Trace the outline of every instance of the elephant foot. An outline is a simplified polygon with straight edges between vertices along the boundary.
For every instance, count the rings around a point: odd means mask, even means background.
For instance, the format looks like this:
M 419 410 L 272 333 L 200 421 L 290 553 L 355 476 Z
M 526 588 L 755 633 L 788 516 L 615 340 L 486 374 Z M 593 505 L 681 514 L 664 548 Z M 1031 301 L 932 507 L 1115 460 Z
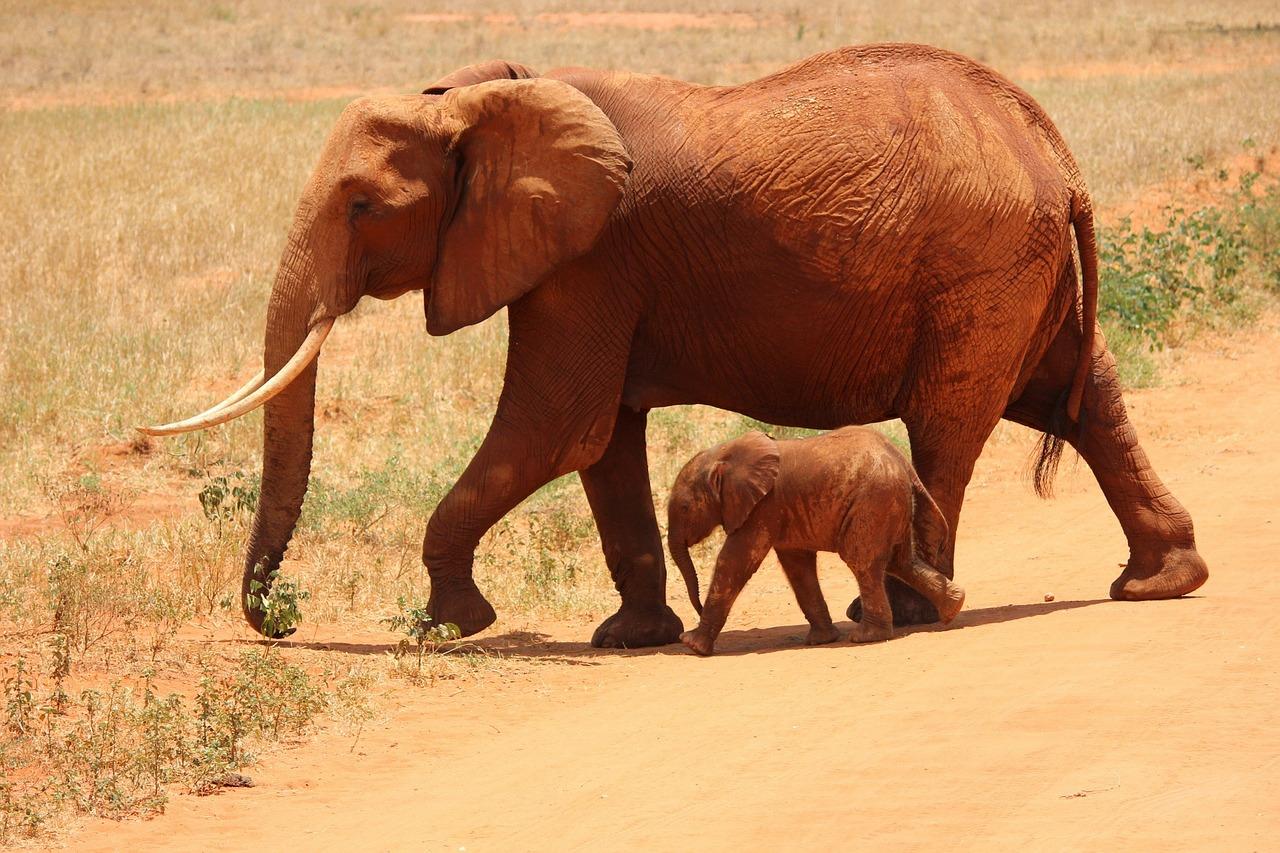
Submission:
M 875 622 L 865 619 L 858 622 L 850 633 L 849 638 L 850 643 L 870 643 L 879 642 L 891 639 L 893 635 L 893 628 L 891 624 Z
M 683 624 L 678 616 L 666 604 L 645 608 L 630 606 L 624 603 L 618 612 L 609 617 L 596 628 L 591 641 L 592 647 L 628 649 L 666 645 L 677 642 L 683 630 Z
M 1111 599 L 1130 601 L 1168 599 L 1185 595 L 1197 589 L 1205 583 L 1209 574 L 1206 564 L 1194 548 L 1172 548 L 1160 551 L 1131 551 L 1131 558 L 1122 573 L 1111 585 L 1110 594 Z
M 838 629 L 829 625 L 824 627 L 811 627 L 806 638 L 806 644 L 811 646 L 831 643 L 839 639 L 841 635 Z
M 932 624 L 939 621 L 939 614 L 936 608 L 922 596 L 899 582 L 894 578 L 888 578 L 887 591 L 893 615 L 893 625 L 897 627 L 924 624 Z M 855 622 L 862 622 L 862 606 L 860 597 L 852 602 L 846 612 L 849 619 Z M 963 601 L 963 591 L 961 591 L 961 604 Z
M 678 638 L 683 644 L 696 654 L 704 657 L 712 655 L 714 650 L 714 638 L 710 637 L 708 633 L 697 629 L 681 633 Z
M 461 637 L 470 636 L 484 630 L 496 620 L 496 612 L 470 579 L 464 581 L 433 582 L 427 608 L 432 624 L 452 623 L 458 627 Z

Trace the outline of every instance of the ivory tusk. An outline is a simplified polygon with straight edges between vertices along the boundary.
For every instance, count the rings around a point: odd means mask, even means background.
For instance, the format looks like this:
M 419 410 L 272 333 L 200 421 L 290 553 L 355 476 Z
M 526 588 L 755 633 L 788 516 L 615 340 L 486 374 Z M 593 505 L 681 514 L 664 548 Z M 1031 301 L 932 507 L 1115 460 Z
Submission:
M 259 407 L 284 390 L 316 357 L 334 322 L 334 318 L 326 318 L 311 328 L 301 346 L 284 366 L 268 381 L 243 396 L 247 385 L 222 404 L 185 420 L 158 426 L 136 428 L 142 433 L 155 436 L 171 435 L 194 431 L 218 425 L 239 417 Z
M 168 430 L 219 412 L 247 397 L 251 393 L 261 387 L 264 381 L 265 369 L 261 369 L 252 378 L 224 400 L 197 415 L 184 421 L 156 427 L 136 427 L 137 430 L 149 435 L 160 435 L 169 433 L 154 432 L 157 430 Z
M 264 383 L 265 377 L 265 369 L 260 369 L 257 374 L 226 399 L 215 406 L 207 410 L 204 414 L 211 413 L 220 410 L 240 401 L 259 388 Z

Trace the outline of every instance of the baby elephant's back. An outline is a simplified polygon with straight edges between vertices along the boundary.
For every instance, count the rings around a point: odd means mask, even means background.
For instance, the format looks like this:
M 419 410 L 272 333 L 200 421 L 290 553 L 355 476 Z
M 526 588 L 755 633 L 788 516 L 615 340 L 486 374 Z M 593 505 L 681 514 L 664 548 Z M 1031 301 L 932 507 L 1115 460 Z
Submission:
M 785 443 L 782 455 L 784 479 L 806 495 L 795 495 L 814 512 L 822 507 L 832 526 L 840 528 L 843 533 L 877 538 L 889 537 L 895 541 L 909 535 L 913 503 L 912 488 L 915 477 L 909 461 L 888 439 L 875 430 L 863 427 L 846 427 L 821 436 Z
M 835 430 L 826 434 L 803 440 L 803 444 L 811 448 L 814 468 L 822 467 L 841 479 L 856 477 L 861 480 L 865 475 L 866 481 L 905 486 L 909 493 L 914 477 L 914 471 L 904 454 L 882 433 L 868 427 L 852 426 Z

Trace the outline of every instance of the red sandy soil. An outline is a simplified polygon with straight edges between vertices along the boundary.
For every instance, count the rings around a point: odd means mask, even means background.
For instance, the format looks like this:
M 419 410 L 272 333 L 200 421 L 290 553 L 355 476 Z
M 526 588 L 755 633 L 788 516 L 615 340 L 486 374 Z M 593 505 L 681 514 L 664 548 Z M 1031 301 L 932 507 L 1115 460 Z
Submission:
M 92 822 L 69 842 L 74 850 L 238 850 L 265 844 L 313 850 L 795 849 L 867 845 L 877 849 L 1262 849 L 1274 845 L 1280 826 L 1280 753 L 1276 663 L 1280 642 L 1273 611 L 1280 583 L 1271 563 L 1279 550 L 1280 386 L 1275 366 L 1280 318 L 1272 315 L 1252 332 L 1190 346 L 1160 388 L 1129 394 L 1130 409 L 1157 468 L 1197 519 L 1198 540 L 1214 574 L 1203 590 L 1185 599 L 1144 603 L 1110 602 L 1105 592 L 1125 555 L 1124 538 L 1084 465 L 1064 464 L 1055 501 L 1036 501 L 1023 475 L 1032 437 L 1017 427 L 1001 427 L 978 466 L 960 533 L 958 578 L 970 591 L 966 609 L 948 630 L 915 630 L 879 645 L 804 647 L 801 618 L 777 566 L 768 561 L 744 593 L 713 659 L 697 659 L 677 647 L 635 652 L 597 652 L 586 646 L 591 624 L 546 625 L 531 635 L 500 626 L 480 645 L 529 662 L 461 683 L 396 692 L 397 706 L 358 741 L 331 732 L 249 769 L 258 786 L 205 798 L 176 796 L 164 815 L 148 822 Z M 828 558 L 822 572 L 828 599 L 838 613 L 856 592 L 849 571 Z M 358 654 L 385 649 L 330 630 L 309 637 Z M 691 611 L 673 584 L 668 597 L 688 621 Z
M 114 512 L 102 521 L 107 526 L 122 529 L 139 530 L 158 520 L 175 517 L 192 512 L 199 504 L 188 481 L 170 478 L 160 491 L 141 492 L 131 489 L 127 484 L 131 474 L 147 462 L 154 450 L 152 442 L 142 435 L 135 439 L 72 451 L 62 474 L 71 481 L 91 471 L 100 476 L 100 490 L 118 497 Z M 0 517 L 0 540 L 42 535 L 67 528 L 66 517 L 75 515 L 74 496 L 69 496 L 67 504 L 59 508 L 45 501 L 40 501 L 18 514 Z
M 1260 190 L 1280 179 L 1280 148 L 1274 146 L 1267 148 L 1256 148 L 1231 156 L 1222 162 L 1207 164 L 1186 178 L 1162 181 L 1135 192 L 1131 203 L 1114 205 L 1101 213 L 1107 223 L 1116 222 L 1121 216 L 1129 216 L 1134 228 L 1146 226 L 1159 231 L 1166 226 L 1168 217 L 1167 210 L 1180 208 L 1189 211 L 1208 206 L 1223 205 L 1224 193 L 1236 190 L 1240 185 L 1241 178 L 1247 173 L 1257 173 L 1260 177 L 1256 188 Z

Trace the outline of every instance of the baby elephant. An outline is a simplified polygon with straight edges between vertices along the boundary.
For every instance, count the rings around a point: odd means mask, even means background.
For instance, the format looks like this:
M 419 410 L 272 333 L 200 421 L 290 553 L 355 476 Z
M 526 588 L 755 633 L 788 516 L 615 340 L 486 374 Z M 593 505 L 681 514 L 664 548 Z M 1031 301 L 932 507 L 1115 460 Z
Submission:
M 776 441 L 757 431 L 700 452 L 682 468 L 672 489 L 668 510 L 669 549 L 686 582 L 691 602 L 702 617 L 697 629 L 683 633 L 681 640 L 698 655 L 710 655 L 736 597 L 772 547 L 810 625 L 808 644 L 828 643 L 839 637 L 820 589 L 816 569 L 816 551 L 835 551 L 851 567 L 860 589 L 864 615 L 849 637 L 852 642 L 876 642 L 892 637 L 892 615 L 885 588 L 885 573 L 890 572 L 926 597 L 936 607 L 943 623 L 951 621 L 962 607 L 965 592 L 933 568 L 949 532 L 947 523 L 908 461 L 884 436 L 869 428 L 849 427 L 807 439 Z M 717 559 L 704 608 L 698 601 L 698 581 L 688 548 L 704 540 L 721 523 L 727 535 Z

